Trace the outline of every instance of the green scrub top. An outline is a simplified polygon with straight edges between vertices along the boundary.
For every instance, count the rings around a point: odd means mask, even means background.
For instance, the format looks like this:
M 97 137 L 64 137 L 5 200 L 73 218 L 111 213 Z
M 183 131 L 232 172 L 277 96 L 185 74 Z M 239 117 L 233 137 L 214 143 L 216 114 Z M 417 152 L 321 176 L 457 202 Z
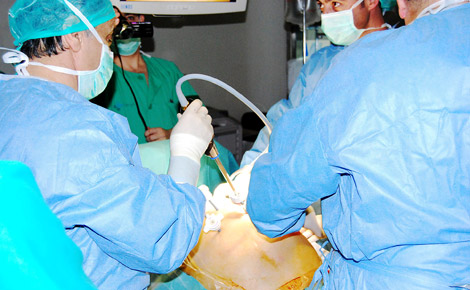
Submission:
M 159 127 L 169 130 L 178 122 L 177 115 L 179 108 L 179 103 L 175 88 L 177 81 L 184 75 L 173 62 L 166 60 L 147 56 L 142 54 L 142 56 L 147 66 L 149 81 L 148 85 L 145 74 L 125 71 L 126 78 L 132 87 L 139 105 L 142 115 L 145 121 L 150 128 Z M 111 110 L 124 116 L 128 119 L 131 131 L 138 137 L 138 144 L 146 143 L 144 134 L 145 130 L 144 124 L 138 114 L 136 104 L 129 87 L 125 81 L 120 67 L 114 64 L 114 74 L 102 96 L 107 100 L 104 106 Z M 197 98 L 197 94 L 188 81 L 182 84 L 182 91 L 186 97 Z

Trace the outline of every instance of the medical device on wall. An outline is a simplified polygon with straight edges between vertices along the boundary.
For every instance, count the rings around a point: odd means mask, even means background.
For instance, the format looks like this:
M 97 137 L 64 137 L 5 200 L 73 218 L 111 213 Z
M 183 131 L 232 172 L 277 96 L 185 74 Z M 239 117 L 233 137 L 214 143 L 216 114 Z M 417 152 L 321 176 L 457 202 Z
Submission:
M 242 12 L 246 11 L 247 1 L 249 0 L 181 0 L 179 1 L 165 0 L 111 0 L 112 4 L 118 7 L 123 13 L 163 15 L 190 15 L 213 14 L 227 13 Z
M 318 9 L 317 2 L 312 0 L 285 0 L 285 21 L 293 24 L 299 25 L 303 34 L 302 48 L 303 52 L 303 63 L 305 64 L 307 57 L 307 26 L 320 21 L 320 10 Z

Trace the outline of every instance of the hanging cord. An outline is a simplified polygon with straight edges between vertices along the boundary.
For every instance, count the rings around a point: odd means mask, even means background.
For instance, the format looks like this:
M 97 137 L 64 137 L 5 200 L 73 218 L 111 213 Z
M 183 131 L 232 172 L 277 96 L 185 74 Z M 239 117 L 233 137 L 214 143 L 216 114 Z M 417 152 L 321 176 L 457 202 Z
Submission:
M 138 103 L 137 99 L 133 90 L 125 75 L 125 71 L 123 65 L 123 64 L 119 50 L 116 44 L 116 53 L 119 59 L 121 65 L 122 73 L 123 77 L 131 92 L 133 96 L 134 100 L 136 104 L 138 114 L 145 128 L 145 130 L 148 130 L 149 128 L 141 112 L 140 107 Z

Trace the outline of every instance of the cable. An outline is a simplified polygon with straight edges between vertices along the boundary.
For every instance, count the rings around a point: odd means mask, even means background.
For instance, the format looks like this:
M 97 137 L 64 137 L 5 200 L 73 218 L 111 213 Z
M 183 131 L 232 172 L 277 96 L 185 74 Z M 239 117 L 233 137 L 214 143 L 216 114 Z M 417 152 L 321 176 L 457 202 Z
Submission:
M 237 91 L 230 86 L 223 82 L 215 78 L 206 75 L 200 74 L 189 74 L 184 76 L 179 79 L 176 85 L 176 92 L 181 106 L 186 107 L 189 103 L 183 93 L 181 87 L 182 83 L 187 80 L 194 79 L 205 80 L 217 85 L 223 88 L 227 91 L 232 94 L 250 108 L 253 112 L 257 114 L 259 118 L 263 121 L 268 130 L 270 135 L 272 131 L 272 125 L 261 111 L 251 102 L 245 97 Z
M 137 99 L 133 90 L 125 75 L 125 71 L 123 65 L 123 64 L 120 53 L 119 54 L 119 50 L 116 46 L 116 53 L 119 59 L 121 65 L 122 73 L 123 77 L 131 92 L 133 96 L 134 100 L 136 104 L 137 110 L 139 116 L 142 121 L 145 128 L 147 131 L 149 128 L 141 112 Z

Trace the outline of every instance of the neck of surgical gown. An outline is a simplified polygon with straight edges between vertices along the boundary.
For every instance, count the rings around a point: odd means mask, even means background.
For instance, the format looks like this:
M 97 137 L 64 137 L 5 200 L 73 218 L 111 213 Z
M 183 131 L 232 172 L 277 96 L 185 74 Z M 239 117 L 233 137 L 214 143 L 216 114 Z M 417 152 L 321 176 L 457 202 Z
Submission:
M 280 119 L 271 136 L 269 153 L 261 156 L 255 164 L 252 174 L 247 209 L 254 223 L 262 233 L 276 237 L 300 229 L 304 219 L 303 209 L 321 197 L 324 229 L 334 249 L 317 273 L 317 278 L 322 277 L 326 289 L 453 289 L 470 283 L 470 37 L 470 4 L 465 4 L 439 13 L 415 20 L 412 24 L 398 29 L 373 33 L 357 41 L 335 57 L 334 62 L 304 105 L 287 113 Z

